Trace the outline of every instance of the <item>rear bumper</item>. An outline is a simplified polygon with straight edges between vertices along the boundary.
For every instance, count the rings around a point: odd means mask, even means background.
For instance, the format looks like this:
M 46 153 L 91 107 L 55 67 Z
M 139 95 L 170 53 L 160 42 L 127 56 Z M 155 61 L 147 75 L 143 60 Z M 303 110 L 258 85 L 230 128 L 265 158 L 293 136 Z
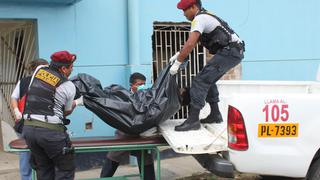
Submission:
M 234 176 L 234 168 L 231 162 L 227 160 L 222 158 L 220 155 L 216 154 L 197 154 L 192 156 L 201 164 L 202 168 L 203 167 L 214 174 L 221 177 L 229 178 L 233 178 Z

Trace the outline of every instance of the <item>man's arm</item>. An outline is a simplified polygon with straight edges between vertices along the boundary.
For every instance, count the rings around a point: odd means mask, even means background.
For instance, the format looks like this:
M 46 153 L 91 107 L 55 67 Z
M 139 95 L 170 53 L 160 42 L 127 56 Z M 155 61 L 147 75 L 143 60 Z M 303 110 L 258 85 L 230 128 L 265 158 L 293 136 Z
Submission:
M 64 110 L 64 115 L 65 117 L 71 114 L 73 111 L 75 107 L 75 106 L 71 109 L 73 110 L 65 111 Z
M 17 100 L 13 98 L 11 98 L 11 106 L 14 111 L 15 119 L 17 121 L 21 119 L 22 118 L 22 114 L 19 110 L 18 105 L 18 100 Z
M 73 111 L 75 107 L 79 106 L 83 106 L 84 105 L 83 102 L 83 97 L 81 96 L 80 98 L 73 100 L 72 104 L 72 108 L 73 109 L 64 111 L 64 116 L 66 116 L 70 115 Z
M 200 36 L 201 35 L 200 32 L 196 31 L 193 32 L 192 31 L 187 41 L 184 45 L 182 49 L 181 48 L 180 53 L 177 59 L 179 62 L 183 63 L 183 62 L 188 56 L 191 52 L 196 46 Z
M 183 47 L 180 52 L 176 53 L 171 59 L 170 57 L 170 61 L 172 65 L 170 69 L 170 73 L 171 75 L 175 75 L 177 73 L 180 66 L 188 56 L 196 45 L 197 45 L 197 43 L 201 34 L 197 31 L 192 31 L 194 32 L 191 32 L 189 37 L 187 41 L 185 43 Z M 178 57 L 175 56 L 179 55 L 178 56 Z
M 71 81 L 67 81 L 63 83 L 58 87 L 57 87 L 56 91 L 56 95 L 55 95 L 59 103 L 60 102 L 63 106 L 64 104 L 64 110 L 63 115 L 66 116 L 70 115 L 74 109 L 75 108 L 74 99 L 76 93 L 76 89 L 74 85 Z
M 16 121 L 21 119 L 22 117 L 22 115 L 18 108 L 18 101 L 20 94 L 20 81 L 19 81 L 16 86 L 11 96 L 11 106 L 14 111 L 15 117 L 15 119 Z
M 12 98 L 11 99 L 11 105 L 12 109 L 18 108 L 18 101 L 16 99 Z

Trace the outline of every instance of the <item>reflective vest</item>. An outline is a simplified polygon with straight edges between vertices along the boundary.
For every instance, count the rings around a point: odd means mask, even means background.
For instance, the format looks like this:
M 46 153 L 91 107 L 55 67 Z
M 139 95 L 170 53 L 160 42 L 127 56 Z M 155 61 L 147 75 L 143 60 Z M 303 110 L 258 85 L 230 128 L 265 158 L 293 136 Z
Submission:
M 196 16 L 203 14 L 206 14 L 211 16 L 218 20 L 221 25 L 216 27 L 214 30 L 209 33 L 202 33 L 200 37 L 200 40 L 201 44 L 207 48 L 211 54 L 215 54 L 218 50 L 229 45 L 231 42 L 231 35 L 234 34 L 234 31 L 230 28 L 228 24 L 220 18 L 212 14 L 211 14 L 204 10 L 201 10 Z
M 35 114 L 49 116 L 53 116 L 54 114 L 54 104 L 55 92 L 57 87 L 68 79 L 59 72 L 52 69 L 48 67 L 43 67 L 45 68 L 41 68 L 34 74 L 34 78 L 28 91 L 27 94 L 25 109 L 23 114 L 29 114 L 27 115 Z M 62 112 L 64 107 L 58 107 L 61 108 Z

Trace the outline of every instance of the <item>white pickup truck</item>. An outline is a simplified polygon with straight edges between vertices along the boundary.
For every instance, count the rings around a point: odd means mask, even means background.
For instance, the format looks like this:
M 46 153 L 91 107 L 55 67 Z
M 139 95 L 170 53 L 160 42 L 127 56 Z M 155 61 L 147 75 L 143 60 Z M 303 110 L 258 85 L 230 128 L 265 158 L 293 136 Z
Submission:
M 240 172 L 252 173 L 266 175 L 270 175 L 294 177 L 306 177 L 313 180 L 320 179 L 320 161 L 319 157 L 320 141 L 320 120 L 318 116 L 320 109 L 320 83 L 316 82 L 256 81 L 222 81 L 219 86 L 221 94 L 224 113 L 227 121 L 228 137 L 228 146 L 226 159 L 230 161 L 235 169 Z
M 269 176 L 281 176 L 301 178 L 306 178 L 309 180 L 320 180 L 320 119 L 318 115 L 320 111 L 320 82 L 292 81 L 218 81 L 221 102 L 219 104 L 225 123 L 218 125 L 203 125 L 204 128 L 217 127 L 221 131 L 215 133 L 218 140 L 216 148 L 217 154 L 202 154 L 194 155 L 197 160 L 205 167 L 209 170 L 220 176 L 229 177 L 233 177 L 234 170 L 245 173 L 251 173 Z M 185 151 L 190 150 L 190 146 L 186 146 Z

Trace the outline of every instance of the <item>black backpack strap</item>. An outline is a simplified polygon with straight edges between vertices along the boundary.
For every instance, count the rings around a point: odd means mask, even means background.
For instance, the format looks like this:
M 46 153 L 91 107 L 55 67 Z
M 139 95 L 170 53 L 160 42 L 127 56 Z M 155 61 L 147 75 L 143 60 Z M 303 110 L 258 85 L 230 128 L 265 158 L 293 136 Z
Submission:
M 31 76 L 27 76 L 29 77 L 25 77 L 20 80 L 20 85 L 19 90 L 20 88 L 20 93 L 19 97 L 20 99 L 27 93 L 29 85 L 31 80 Z

